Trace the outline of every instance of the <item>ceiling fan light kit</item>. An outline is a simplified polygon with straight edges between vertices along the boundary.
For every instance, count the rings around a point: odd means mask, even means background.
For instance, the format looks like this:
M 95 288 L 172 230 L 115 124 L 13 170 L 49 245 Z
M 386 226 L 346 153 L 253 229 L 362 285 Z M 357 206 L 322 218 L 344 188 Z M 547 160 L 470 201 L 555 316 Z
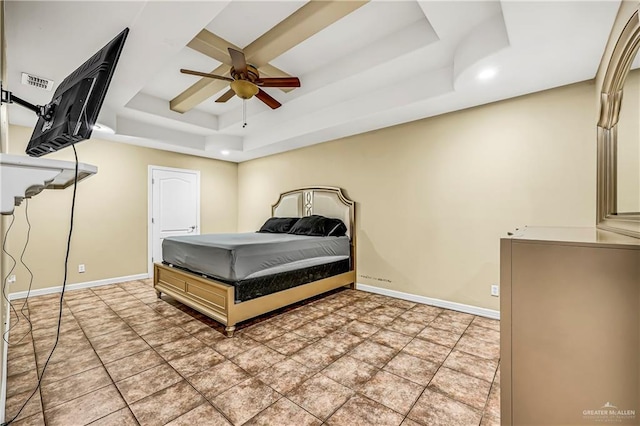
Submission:
M 254 66 L 247 63 L 244 53 L 232 48 L 228 48 L 232 66 L 230 72 L 231 78 L 224 76 L 196 71 L 181 69 L 181 73 L 222 80 L 230 82 L 230 90 L 221 95 L 216 101 L 222 103 L 226 102 L 236 95 L 245 101 L 255 96 L 272 109 L 278 109 L 282 104 L 260 88 L 263 87 L 286 88 L 300 87 L 300 80 L 296 77 L 285 77 L 261 78 L 258 69 Z
M 259 89 L 256 85 L 246 80 L 236 80 L 230 83 L 231 87 L 235 94 L 239 97 L 244 100 L 249 99 L 258 93 Z

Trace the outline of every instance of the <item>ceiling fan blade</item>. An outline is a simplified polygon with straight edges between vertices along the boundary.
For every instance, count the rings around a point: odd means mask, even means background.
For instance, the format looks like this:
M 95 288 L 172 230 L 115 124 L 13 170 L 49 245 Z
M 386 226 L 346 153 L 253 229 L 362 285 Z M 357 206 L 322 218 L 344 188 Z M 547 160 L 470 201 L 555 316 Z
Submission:
M 296 77 L 278 77 L 274 78 L 263 78 L 257 81 L 256 84 L 262 87 L 300 87 L 300 80 Z
M 241 73 L 247 75 L 247 65 L 244 53 L 234 49 L 228 48 L 229 53 L 231 58 L 233 68 L 234 68 L 236 73 Z
M 261 89 L 260 88 L 258 92 L 255 96 L 263 102 L 268 106 L 273 109 L 278 109 L 281 105 L 278 101 L 265 92 Z
M 196 71 L 185 69 L 180 69 L 180 72 L 186 74 L 192 75 L 209 78 L 217 79 L 231 82 L 234 81 L 232 78 L 227 77 L 214 74 L 207 73 Z
M 226 102 L 234 96 L 235 96 L 235 92 L 231 89 L 229 89 L 229 90 L 219 97 L 215 102 L 219 103 L 223 103 Z

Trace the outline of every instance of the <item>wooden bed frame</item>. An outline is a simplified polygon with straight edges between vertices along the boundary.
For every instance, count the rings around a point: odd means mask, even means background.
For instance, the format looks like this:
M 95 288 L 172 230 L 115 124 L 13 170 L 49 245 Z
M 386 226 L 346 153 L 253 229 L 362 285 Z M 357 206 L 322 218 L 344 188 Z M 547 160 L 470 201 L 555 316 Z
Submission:
M 347 227 L 347 234 L 350 238 L 351 254 L 351 269 L 347 272 L 240 303 L 235 303 L 235 287 L 189 272 L 160 263 L 154 263 L 154 288 L 159 298 L 164 293 L 225 325 L 227 336 L 232 338 L 237 323 L 269 312 L 291 304 L 340 287 L 349 285 L 354 288 L 356 280 L 356 250 L 355 203 L 346 197 L 340 188 L 318 186 L 297 189 L 283 193 L 272 207 L 272 217 L 301 217 L 315 214 L 341 219 Z

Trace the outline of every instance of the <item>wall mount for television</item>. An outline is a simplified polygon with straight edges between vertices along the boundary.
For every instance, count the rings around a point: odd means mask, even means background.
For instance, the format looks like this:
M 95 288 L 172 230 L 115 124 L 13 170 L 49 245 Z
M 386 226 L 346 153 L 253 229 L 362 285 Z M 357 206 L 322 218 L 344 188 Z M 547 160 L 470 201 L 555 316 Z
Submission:
M 69 161 L 36 158 L 24 155 L 13 155 L 0 153 L 0 214 L 9 215 L 13 213 L 14 207 L 20 205 L 24 198 L 30 198 L 38 194 L 45 189 L 63 189 L 73 184 L 75 180 L 75 162 Z M 5 103 L 9 104 L 14 103 L 33 111 L 40 117 L 47 121 L 51 120 L 55 111 L 55 104 L 40 106 L 35 105 L 15 96 L 10 92 L 3 89 L 0 82 L 0 105 Z M 79 181 L 97 173 L 97 167 L 89 164 L 79 163 L 77 180 Z
M 9 104 L 14 103 L 30 110 L 31 110 L 46 121 L 49 121 L 53 118 L 55 110 L 55 103 L 50 103 L 43 106 L 33 104 L 16 96 L 11 92 L 2 88 L 2 84 L 0 82 L 0 105 L 4 103 L 8 103 Z

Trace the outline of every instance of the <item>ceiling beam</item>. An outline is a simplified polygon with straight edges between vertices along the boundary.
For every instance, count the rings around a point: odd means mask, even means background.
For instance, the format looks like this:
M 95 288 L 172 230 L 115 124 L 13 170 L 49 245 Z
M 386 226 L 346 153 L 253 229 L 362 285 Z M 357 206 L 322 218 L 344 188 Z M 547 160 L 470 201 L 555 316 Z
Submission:
M 242 51 L 242 49 L 229 42 L 205 29 L 195 36 L 187 46 L 192 49 L 197 51 L 222 63 L 230 66 L 232 65 L 229 53 L 227 48 L 232 48 L 236 50 Z M 265 64 L 259 68 L 260 74 L 266 77 L 292 77 L 289 74 L 269 64 Z M 282 88 L 283 92 L 288 92 L 296 88 Z
M 252 64 L 268 75 L 278 70 L 274 67 L 267 67 L 269 62 L 350 13 L 367 3 L 369 1 L 320 1 L 312 0 L 243 49 L 247 62 Z M 180 94 L 170 102 L 170 106 L 173 111 L 180 112 L 188 111 L 226 87 L 226 82 L 203 78 Z M 195 49 L 199 51 L 206 50 L 208 56 L 218 60 L 224 59 L 223 64 L 211 72 L 219 75 L 223 71 L 229 72 L 229 66 L 224 63 L 229 61 L 225 47 L 235 47 L 210 32 L 211 36 L 204 34 L 202 38 L 192 42 Z M 223 58 L 222 50 L 227 56 Z

